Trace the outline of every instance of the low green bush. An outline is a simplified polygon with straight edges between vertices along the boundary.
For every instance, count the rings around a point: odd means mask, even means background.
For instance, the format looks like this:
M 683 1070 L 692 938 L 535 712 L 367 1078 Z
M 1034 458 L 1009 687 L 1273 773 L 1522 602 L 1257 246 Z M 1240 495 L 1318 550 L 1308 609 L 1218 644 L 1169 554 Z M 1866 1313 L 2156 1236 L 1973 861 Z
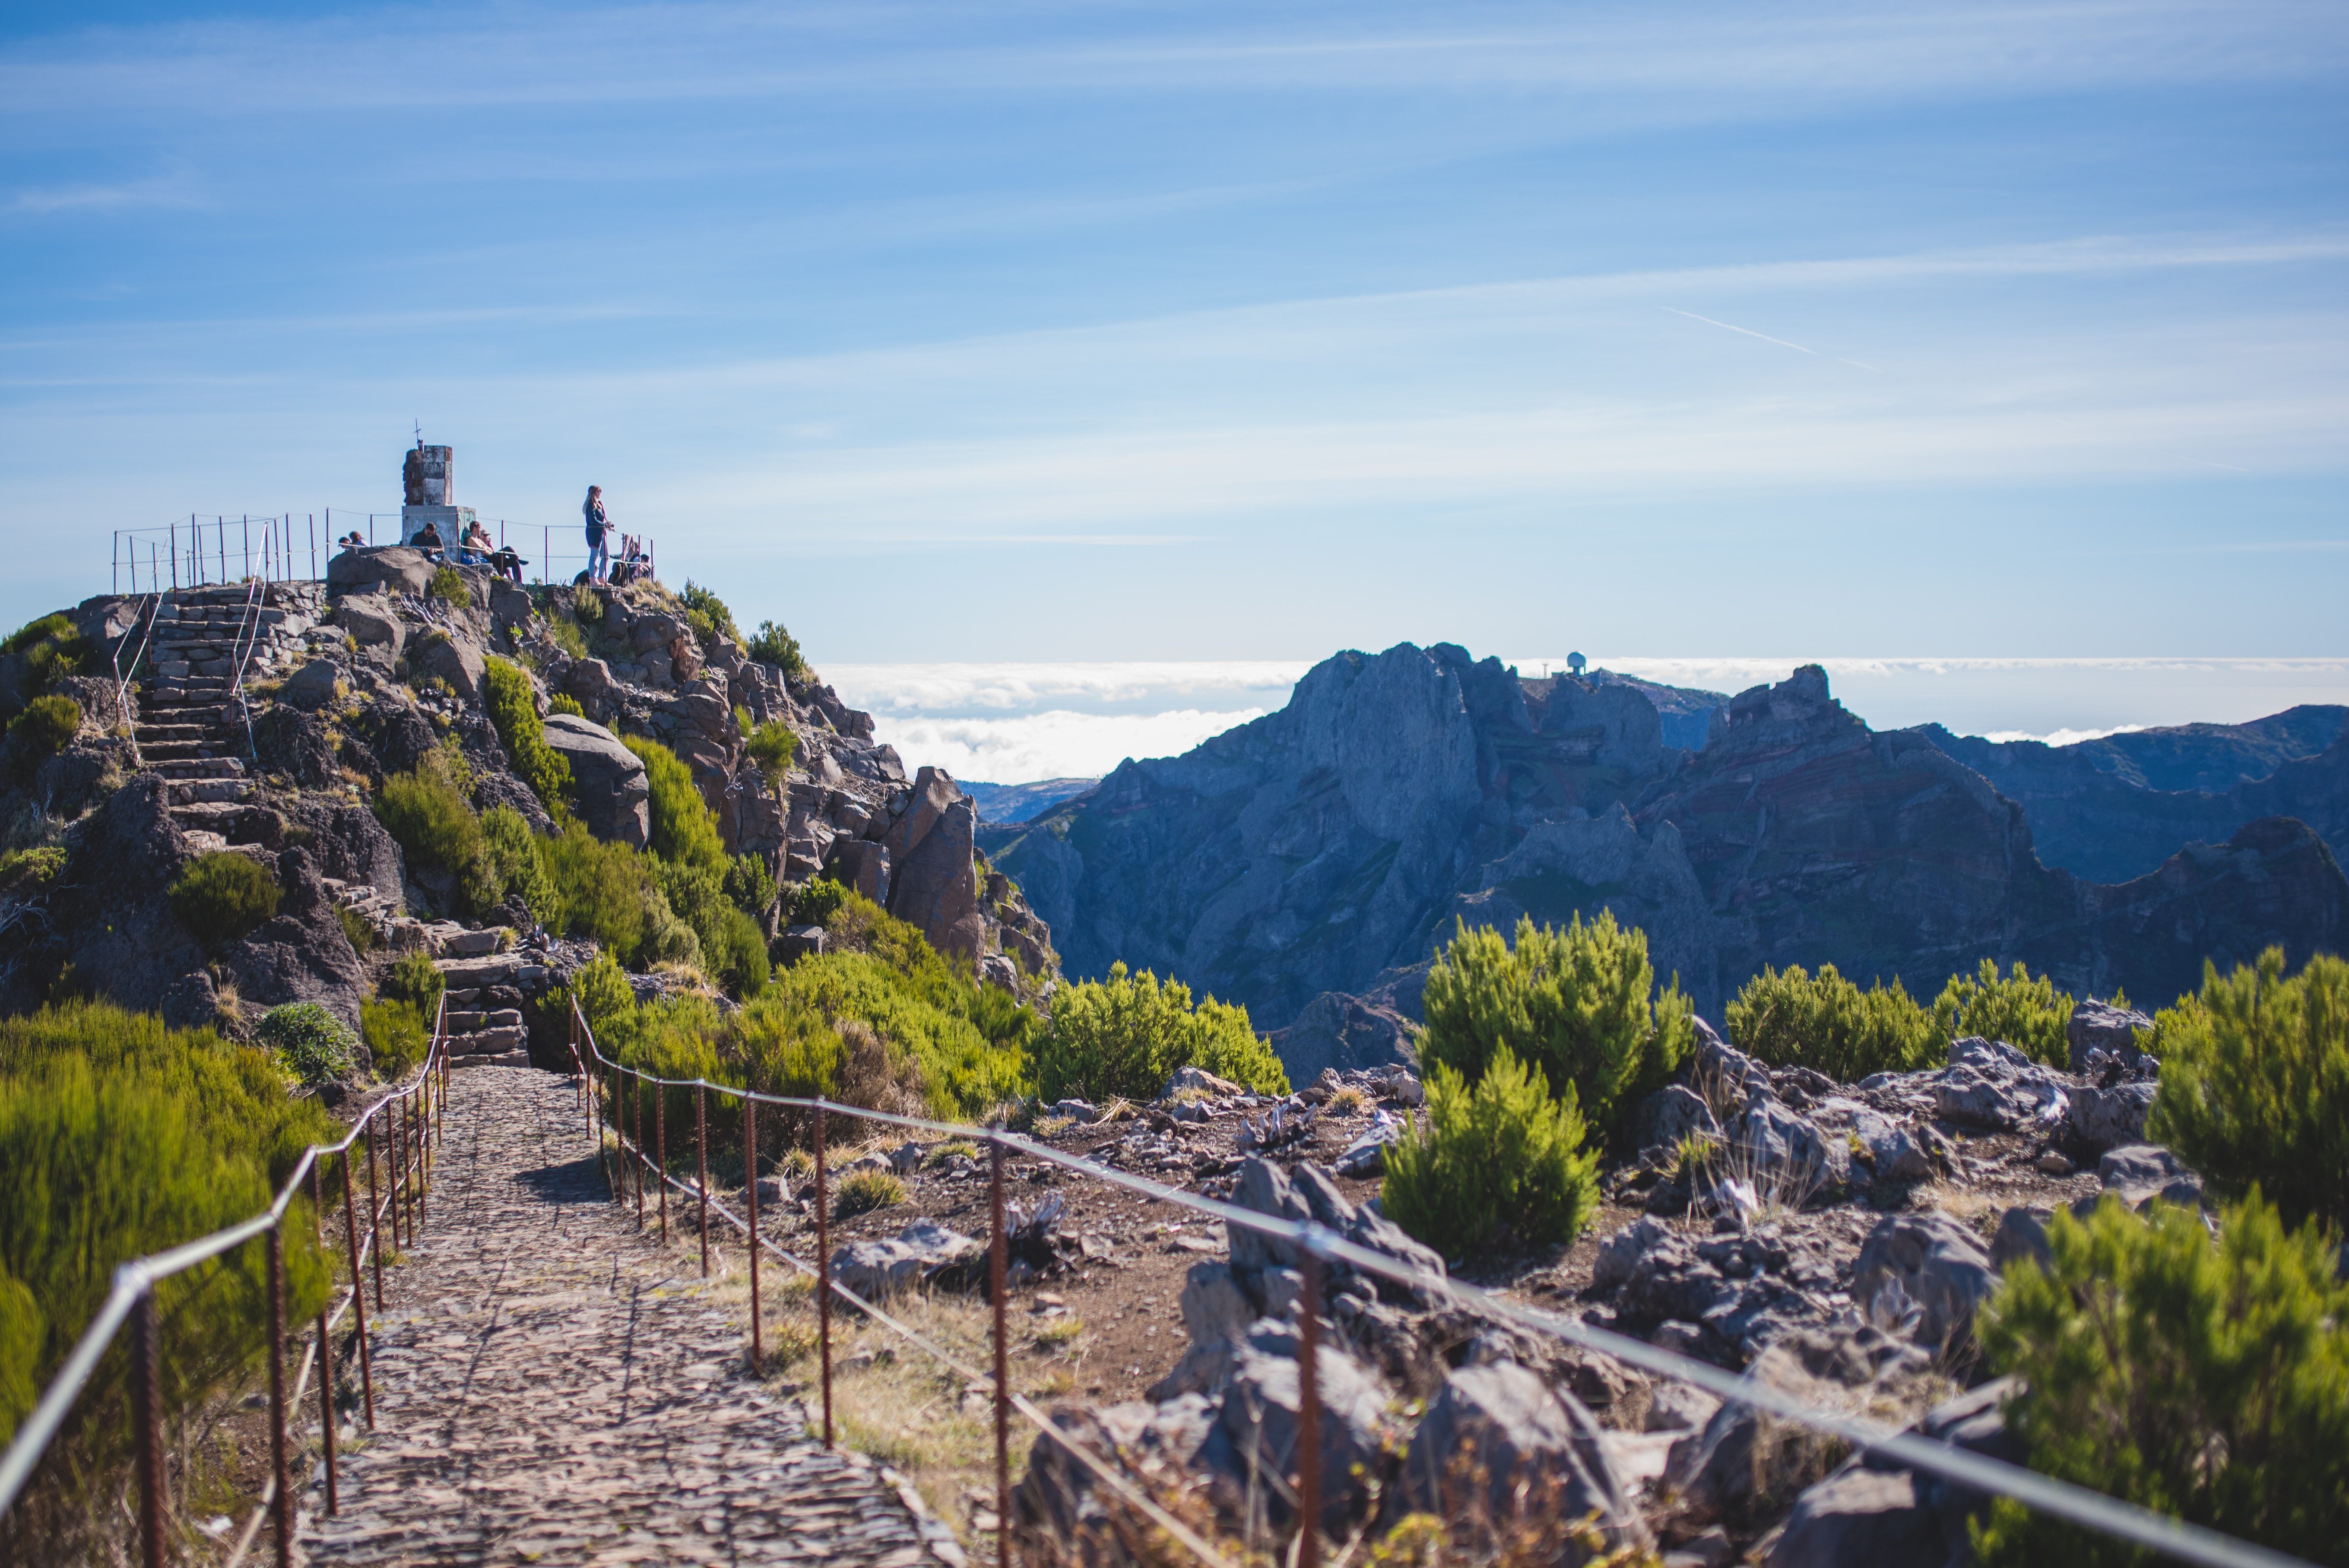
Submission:
M 905 1201 L 905 1189 L 897 1177 L 886 1171 L 867 1171 L 857 1172 L 842 1181 L 838 1189 L 836 1213 L 838 1218 L 844 1220 L 859 1214 L 902 1203 Z
M 792 680 L 804 680 L 808 673 L 800 645 L 782 626 L 771 620 L 764 621 L 748 645 L 748 655 L 755 661 L 776 666 Z
M 351 1029 L 317 1003 L 299 1003 L 276 1006 L 264 1015 L 255 1032 L 259 1042 L 272 1052 L 302 1084 L 308 1087 L 347 1078 L 354 1069 L 353 1048 L 357 1041 Z
M 645 764 L 649 789 L 650 849 L 664 861 L 703 868 L 722 876 L 728 864 L 716 815 L 704 799 L 688 765 L 666 747 L 643 736 L 623 737 L 623 744 Z
M 740 645 L 741 636 L 729 608 L 714 593 L 688 579 L 680 596 L 684 618 L 705 651 L 709 650 L 720 635 Z
M 1952 975 L 1931 1006 L 1933 1020 L 1944 1042 L 1977 1036 L 2011 1044 L 2038 1061 L 2061 1068 L 2069 1067 L 2067 1030 L 2075 999 L 2055 990 L 2049 977 L 2033 978 L 2019 960 L 2002 978 L 1995 960 L 1983 959 L 1974 976 Z
M 277 913 L 283 892 L 273 874 L 247 856 L 228 851 L 197 856 L 181 872 L 168 890 L 168 899 L 179 921 L 205 944 L 215 946 L 241 938 Z
M 47 845 L 0 851 L 0 894 L 26 895 L 53 882 L 67 863 L 69 852 L 64 845 Z
M 745 738 L 746 754 L 754 761 L 779 799 L 786 789 L 786 778 L 795 759 L 799 744 L 798 735 L 782 720 L 772 720 L 762 726 L 757 725 L 747 708 L 736 707 L 737 725 Z
M 1385 1212 L 1412 1235 L 1455 1259 L 1495 1243 L 1503 1233 L 1521 1244 L 1571 1243 L 1597 1206 L 1599 1152 L 1582 1150 L 1587 1132 L 1570 1084 L 1560 1097 L 1552 1097 L 1543 1077 L 1501 1046 L 1474 1085 L 1447 1063 L 1433 1065 L 1426 1079 L 1427 1120 L 1387 1148 L 1381 1201 Z
M 753 997 L 765 986 L 771 968 L 764 937 L 754 922 L 727 896 L 721 879 L 701 866 L 664 862 L 656 871 L 660 890 L 678 917 L 693 929 L 704 971 L 738 996 Z
M 552 817 L 560 822 L 567 814 L 572 778 L 568 760 L 545 742 L 543 722 L 536 709 L 536 692 L 528 675 L 510 661 L 492 655 L 484 660 L 483 703 L 517 775 L 530 786 Z
M 355 910 L 338 903 L 335 907 L 335 913 L 355 954 L 364 957 L 378 944 L 375 931 L 366 919 Z
M 34 697 L 8 725 L 7 734 L 14 742 L 14 763 L 18 779 L 28 778 L 38 764 L 62 750 L 78 734 L 84 715 L 78 702 L 59 694 Z
M 388 1082 L 400 1078 L 422 1062 L 430 1044 L 430 1015 L 420 1012 L 413 1003 L 398 999 L 379 998 L 365 1000 L 361 1005 L 361 1037 L 368 1052 L 376 1077 Z
M 1116 1095 L 1137 1100 L 1156 1099 L 1175 1070 L 1192 1065 L 1261 1093 L 1286 1094 L 1289 1084 L 1278 1059 L 1251 1028 L 1246 1008 L 1206 998 L 1194 1009 L 1190 987 L 1179 981 L 1161 982 L 1150 970 L 1134 976 L 1119 962 L 1105 981 L 1072 983 L 1055 995 L 1051 1016 L 1034 1051 L 1039 1092 L 1048 1102 L 1072 1096 L 1101 1101 Z
M 2157 1015 L 2151 1049 L 2162 1063 L 2158 1093 L 2148 1118 L 2148 1138 L 2168 1144 L 2221 1192 L 2240 1194 L 2256 1184 L 2294 1225 L 2312 1217 L 2349 1227 L 2349 962 L 2326 954 L 2313 956 L 2297 975 L 2285 977 L 2283 950 L 2271 947 L 2223 978 L 2207 963 L 2201 991 Z
M 1578 913 L 1566 929 L 1537 925 L 1529 917 L 1519 920 L 1513 946 L 1495 930 L 1458 925 L 1454 939 L 1431 967 L 1423 1001 L 1423 1061 L 1448 1065 L 1474 1083 L 1504 1048 L 1544 1075 L 1555 1095 L 1574 1089 L 1578 1107 L 1592 1129 L 1612 1137 L 1619 1119 L 1640 1097 L 1662 1086 L 1694 1045 L 1693 1010 L 1675 982 L 1658 995 L 1644 931 L 1619 926 L 1609 911 L 1587 923 Z
M 456 902 L 463 913 L 479 914 L 501 903 L 504 890 L 483 834 L 481 821 L 470 802 L 470 776 L 455 748 L 446 747 L 423 758 L 415 770 L 388 778 L 375 799 L 375 812 L 386 830 L 416 863 L 450 873 L 455 880 Z
M 544 868 L 541 841 L 517 810 L 502 804 L 481 815 L 483 845 L 484 887 L 495 886 L 501 900 L 518 896 L 534 919 L 543 924 L 550 923 L 560 904 L 555 889 Z
M 851 891 L 836 880 L 819 876 L 787 892 L 790 901 L 788 923 L 829 926 L 839 913 Z
M 446 986 L 446 977 L 429 956 L 420 951 L 408 953 L 384 971 L 378 981 L 378 992 L 380 996 L 409 1002 L 417 1007 L 428 1022 L 435 1016 Z
M 2312 1223 L 2292 1232 L 2254 1188 L 2242 1204 L 2223 1212 L 2215 1243 L 2198 1211 L 2158 1203 L 2142 1218 L 2108 1196 L 2084 1223 L 2059 1208 L 2049 1228 L 2050 1264 L 2013 1264 L 1979 1315 L 1977 1332 L 1992 1367 L 2022 1378 L 2005 1417 L 2034 1470 L 2320 1563 L 2349 1561 L 2349 1286 L 2335 1276 L 2335 1238 Z M 2089 1568 L 2152 1562 L 2152 1553 L 1999 1499 L 1974 1530 L 1974 1549 L 1986 1568 L 2058 1563 Z
M 565 693 L 556 693 L 549 697 L 549 712 L 585 718 L 585 709 L 576 698 Z
M 78 1001 L 0 1021 L 0 1438 L 53 1376 L 109 1290 L 118 1264 L 185 1242 L 262 1212 L 306 1145 L 332 1140 L 339 1130 L 313 1100 L 290 1099 L 268 1053 L 225 1041 L 211 1029 L 179 1030 L 107 1003 Z M 258 1242 L 159 1285 L 166 1419 L 229 1392 L 258 1366 L 266 1331 L 262 1250 Z M 74 1536 L 118 1500 L 129 1458 L 124 1356 L 105 1357 L 56 1444 L 42 1480 L 11 1511 L 9 1544 L 28 1561 L 76 1561 L 102 1555 Z M 314 1316 L 326 1291 L 326 1270 L 300 1202 L 285 1229 L 294 1321 Z
M 436 569 L 425 590 L 426 595 L 460 606 L 471 606 L 472 603 L 471 589 L 464 576 L 454 565 L 443 563 Z
M 1930 1014 L 1909 995 L 1897 977 L 1889 989 L 1878 981 L 1864 992 L 1830 965 L 1822 965 L 1815 977 L 1795 965 L 1782 973 L 1767 967 L 1744 986 L 1725 1010 L 1731 1040 L 1742 1050 L 1772 1067 L 1804 1066 L 1844 1082 L 1854 1082 L 1877 1073 L 1917 1071 L 1937 1065 L 1946 1053 L 1946 1041 Z
M 772 869 L 764 856 L 753 853 L 733 855 L 725 874 L 724 888 L 726 894 L 744 914 L 761 920 L 776 901 L 778 887 Z
M 57 682 L 70 676 L 97 673 L 104 662 L 93 647 L 83 639 L 67 615 L 59 612 L 31 622 L 0 642 L 0 657 L 21 655 L 25 662 L 15 696 L 17 703 L 24 704 L 47 694 Z

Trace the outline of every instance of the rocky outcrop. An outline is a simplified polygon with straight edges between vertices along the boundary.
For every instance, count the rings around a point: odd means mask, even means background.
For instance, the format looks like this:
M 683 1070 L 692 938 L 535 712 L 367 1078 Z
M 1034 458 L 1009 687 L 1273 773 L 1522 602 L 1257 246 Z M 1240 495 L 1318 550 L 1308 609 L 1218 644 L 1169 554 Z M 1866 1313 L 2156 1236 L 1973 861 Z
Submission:
M 2279 942 L 2294 961 L 2340 942 L 2349 888 L 2315 831 L 2274 817 L 2246 823 L 2224 843 L 2180 847 L 2150 876 L 2106 886 L 2041 864 L 2026 811 L 1921 730 L 1877 734 L 1837 703 L 1816 665 L 1708 708 L 1703 748 L 1692 754 L 1663 744 L 1657 711 L 1634 686 L 1554 678 L 1532 682 L 1454 647 L 1400 645 L 1376 656 L 1346 653 L 1314 667 L 1284 710 L 1213 738 L 1182 758 L 1127 762 L 1092 790 L 1023 825 L 982 828 L 978 838 L 1058 934 L 1062 957 L 1076 974 L 1099 975 L 1118 959 L 1248 1006 L 1257 1026 L 1284 1029 L 1319 1012 L 1293 1039 L 1292 1078 L 1309 1077 L 1346 1050 L 1357 998 L 1390 971 L 1423 966 L 1460 920 L 1509 929 L 1522 914 L 1555 923 L 1605 909 L 1647 932 L 1654 963 L 1713 1014 L 1761 966 L 1832 963 L 1855 977 L 1907 975 L 1913 988 L 1991 958 L 2025 961 L 2073 992 L 2171 996 L 2198 984 L 2204 955 L 2230 963 Z M 2285 790 L 2328 765 L 2329 750 L 2241 789 Z
M 542 722 L 546 743 L 568 762 L 575 789 L 576 809 L 583 821 L 595 835 L 641 848 L 649 841 L 649 786 L 644 764 L 606 728 L 577 716 L 550 712 Z

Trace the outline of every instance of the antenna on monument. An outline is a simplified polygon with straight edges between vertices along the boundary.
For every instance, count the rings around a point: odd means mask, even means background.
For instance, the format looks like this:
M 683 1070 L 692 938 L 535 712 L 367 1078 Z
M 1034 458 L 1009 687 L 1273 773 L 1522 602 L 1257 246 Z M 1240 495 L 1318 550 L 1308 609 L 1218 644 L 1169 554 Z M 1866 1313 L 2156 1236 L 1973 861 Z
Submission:
M 421 449 L 423 444 L 421 438 L 420 421 L 415 424 L 416 441 L 418 449 Z

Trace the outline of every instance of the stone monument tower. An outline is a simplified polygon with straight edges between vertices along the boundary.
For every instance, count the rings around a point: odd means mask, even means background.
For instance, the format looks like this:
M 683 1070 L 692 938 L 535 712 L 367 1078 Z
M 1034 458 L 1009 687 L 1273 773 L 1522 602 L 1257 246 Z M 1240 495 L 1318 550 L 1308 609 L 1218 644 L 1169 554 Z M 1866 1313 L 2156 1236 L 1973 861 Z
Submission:
M 465 528 L 476 521 L 473 510 L 452 504 L 453 449 L 447 446 L 426 446 L 420 440 L 406 455 L 403 469 L 404 502 L 401 511 L 401 542 L 407 542 L 429 522 L 433 523 L 444 545 L 453 550 Z

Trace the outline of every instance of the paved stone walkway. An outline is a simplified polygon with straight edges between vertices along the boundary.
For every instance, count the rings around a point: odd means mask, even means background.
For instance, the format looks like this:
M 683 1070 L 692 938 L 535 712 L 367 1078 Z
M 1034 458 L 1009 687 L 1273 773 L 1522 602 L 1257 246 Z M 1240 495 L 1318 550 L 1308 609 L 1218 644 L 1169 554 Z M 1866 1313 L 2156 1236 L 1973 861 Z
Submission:
M 371 1318 L 377 1430 L 342 1466 L 339 1517 L 324 1518 L 323 1486 L 309 1489 L 298 1539 L 310 1563 L 377 1564 L 839 1563 L 886 1568 L 962 1560 L 941 1525 L 911 1511 L 897 1489 L 867 1464 L 812 1439 L 798 1403 L 770 1395 L 746 1377 L 740 1312 L 705 1292 L 690 1253 L 682 1267 L 638 1235 L 630 1210 L 606 1202 L 572 1084 L 533 1068 L 484 1068 L 456 1074 L 422 1243 L 386 1281 L 398 1283 L 379 1321 Z

